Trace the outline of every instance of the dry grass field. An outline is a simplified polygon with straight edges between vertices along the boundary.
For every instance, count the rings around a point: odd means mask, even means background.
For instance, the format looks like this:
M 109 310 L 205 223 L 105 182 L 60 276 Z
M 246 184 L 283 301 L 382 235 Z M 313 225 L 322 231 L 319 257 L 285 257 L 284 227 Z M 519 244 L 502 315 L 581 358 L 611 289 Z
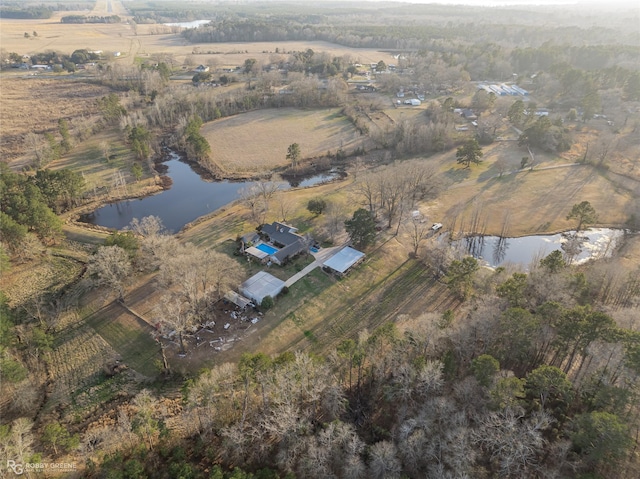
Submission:
M 30 132 L 40 133 L 57 131 L 59 119 L 63 118 L 72 122 L 79 121 L 98 112 L 96 100 L 110 93 L 108 88 L 79 81 L 72 81 L 61 79 L 43 79 L 35 77 L 19 78 L 9 78 L 2 76 L 0 80 L 0 154 L 4 161 L 10 162 L 30 153 L 25 150 L 25 135 Z
M 333 153 L 341 147 L 348 151 L 360 145 L 360 136 L 348 119 L 342 115 L 338 109 L 306 110 L 291 108 L 283 108 L 251 112 L 207 123 L 201 131 L 210 144 L 214 161 L 226 172 L 237 174 L 248 173 L 253 174 L 263 172 L 289 163 L 286 157 L 288 146 L 295 142 L 300 145 L 301 159 L 325 155 L 329 150 Z
M 77 49 L 101 50 L 110 55 L 118 50 L 122 55 L 117 58 L 109 57 L 111 61 L 130 63 L 138 56 L 145 57 L 161 53 L 172 55 L 179 66 L 188 58 L 188 63 L 195 65 L 202 63 L 217 67 L 242 65 L 247 58 L 255 58 L 262 64 L 278 57 L 286 59 L 289 52 L 312 50 L 319 52 L 326 52 L 334 56 L 349 56 L 355 61 L 363 64 L 376 63 L 381 60 L 391 64 L 395 61 L 390 53 L 368 48 L 352 48 L 326 42 L 254 42 L 199 44 L 192 44 L 183 39 L 179 33 L 168 33 L 156 34 L 163 29 L 161 25 L 143 24 L 134 26 L 125 21 L 118 24 L 63 24 L 59 22 L 62 16 L 74 14 L 83 15 L 106 15 L 105 0 L 99 0 L 94 11 L 64 12 L 55 13 L 50 19 L 40 20 L 26 20 L 0 19 L 0 43 L 7 51 L 22 54 L 31 54 L 48 50 L 53 50 L 68 54 Z M 112 1 L 114 7 L 113 14 L 117 14 L 126 20 L 126 11 L 120 2 Z M 25 38 L 24 32 L 31 34 L 29 38 Z M 34 31 L 38 33 L 37 37 L 31 35 Z M 278 47 L 280 54 L 274 53 Z

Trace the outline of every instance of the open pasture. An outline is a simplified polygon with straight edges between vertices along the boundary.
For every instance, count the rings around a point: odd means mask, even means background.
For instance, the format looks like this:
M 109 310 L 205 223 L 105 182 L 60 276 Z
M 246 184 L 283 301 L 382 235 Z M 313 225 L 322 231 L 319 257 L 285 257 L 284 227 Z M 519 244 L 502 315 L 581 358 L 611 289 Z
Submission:
M 5 161 L 10 161 L 31 153 L 25 141 L 25 135 L 30 132 L 38 133 L 53 132 L 58 128 L 58 120 L 63 118 L 72 122 L 77 119 L 79 121 L 98 112 L 97 100 L 110 92 L 108 88 L 79 81 L 65 81 L 61 79 L 44 79 L 32 78 L 2 78 L 0 92 L 0 114 L 2 131 L 0 142 L 0 154 Z
M 340 148 L 347 150 L 357 147 L 360 141 L 360 136 L 348 119 L 342 115 L 338 109 L 304 110 L 293 108 L 284 108 L 258 111 L 242 114 L 208 123 L 203 126 L 202 133 L 211 146 L 213 160 L 226 172 L 240 174 L 265 172 L 275 167 L 290 164 L 286 157 L 288 146 L 295 142 L 300 145 L 301 159 L 310 158 L 323 155 L 330 151 L 334 154 Z

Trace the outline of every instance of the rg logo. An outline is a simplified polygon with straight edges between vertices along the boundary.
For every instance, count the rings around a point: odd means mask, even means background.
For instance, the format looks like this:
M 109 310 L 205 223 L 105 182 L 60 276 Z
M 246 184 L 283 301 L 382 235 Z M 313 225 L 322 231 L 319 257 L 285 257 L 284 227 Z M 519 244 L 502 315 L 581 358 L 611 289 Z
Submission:
M 7 469 L 11 470 L 17 475 L 22 475 L 24 471 L 23 465 L 13 460 L 7 460 Z

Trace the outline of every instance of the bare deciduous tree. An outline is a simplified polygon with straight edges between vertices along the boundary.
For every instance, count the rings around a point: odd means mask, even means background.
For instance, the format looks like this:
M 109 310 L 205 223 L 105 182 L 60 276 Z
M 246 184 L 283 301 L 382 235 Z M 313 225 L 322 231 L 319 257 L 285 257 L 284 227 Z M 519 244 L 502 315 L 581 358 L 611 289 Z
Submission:
M 400 477 L 401 467 L 400 461 L 398 460 L 396 447 L 393 442 L 387 441 L 382 441 L 371 446 L 370 451 L 369 473 L 371 478 L 376 479 L 391 479 Z
M 431 229 L 429 224 L 426 218 L 422 217 L 422 215 L 416 216 L 412 215 L 405 223 L 404 228 L 409 238 L 412 249 L 412 252 L 414 257 L 418 255 L 418 251 L 421 245 L 429 236 Z
M 125 285 L 130 276 L 132 269 L 131 262 L 126 251 L 120 247 L 115 245 L 100 247 L 96 253 L 90 259 L 87 268 L 88 274 L 93 277 L 96 285 L 101 285 L 106 286 L 116 292 L 120 301 L 124 301 Z

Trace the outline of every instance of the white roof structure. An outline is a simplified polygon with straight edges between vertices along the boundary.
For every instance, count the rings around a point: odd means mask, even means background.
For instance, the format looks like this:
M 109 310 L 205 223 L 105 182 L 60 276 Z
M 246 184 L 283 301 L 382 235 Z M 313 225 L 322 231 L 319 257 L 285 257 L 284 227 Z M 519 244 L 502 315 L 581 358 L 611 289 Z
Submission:
M 344 273 L 352 266 L 362 259 L 365 255 L 365 254 L 350 247 L 345 247 L 325 262 L 323 265 L 339 273 Z
M 264 297 L 269 296 L 274 298 L 281 292 L 285 285 L 285 282 L 264 271 L 261 271 L 244 282 L 241 285 L 239 289 L 241 294 L 248 298 L 252 299 L 257 305 L 261 304 Z
M 253 246 L 248 248 L 244 251 L 249 254 L 261 260 L 266 257 L 270 255 L 269 254 Z

